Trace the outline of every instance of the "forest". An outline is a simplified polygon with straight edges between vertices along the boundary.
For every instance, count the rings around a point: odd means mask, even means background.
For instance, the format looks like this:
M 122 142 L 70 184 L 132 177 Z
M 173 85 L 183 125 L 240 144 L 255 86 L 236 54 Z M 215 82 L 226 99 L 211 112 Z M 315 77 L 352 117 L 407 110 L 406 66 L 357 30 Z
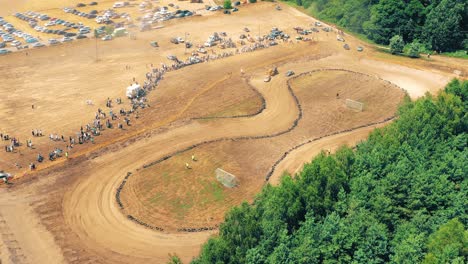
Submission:
M 424 50 L 442 52 L 460 50 L 468 50 L 468 2 L 464 0 L 286 0 L 307 9 L 313 15 L 320 19 L 334 23 L 352 32 L 363 35 L 376 43 L 388 45 L 391 38 L 397 35 L 402 37 L 406 44 L 420 44 Z
M 398 118 L 392 124 L 372 132 L 369 137 L 354 148 L 343 147 L 333 154 L 320 154 L 304 167 L 302 171 L 293 177 L 285 174 L 278 186 L 266 185 L 252 204 L 244 203 L 228 212 L 217 236 L 213 237 L 204 245 L 200 254 L 192 263 L 295 263 L 468 263 L 468 219 L 467 210 L 468 140 L 468 81 L 453 80 L 436 96 L 427 94 L 414 102 L 406 98 L 397 111 Z

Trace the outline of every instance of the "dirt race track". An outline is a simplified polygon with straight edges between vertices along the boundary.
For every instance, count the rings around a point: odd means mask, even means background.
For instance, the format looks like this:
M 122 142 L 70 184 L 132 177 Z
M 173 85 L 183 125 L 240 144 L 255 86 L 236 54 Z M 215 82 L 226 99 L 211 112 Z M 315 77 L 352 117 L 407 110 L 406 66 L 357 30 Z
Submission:
M 265 49 L 186 67 L 166 74 L 158 87 L 147 96 L 151 107 L 142 110 L 125 130 L 108 129 L 92 143 L 77 145 L 71 152 L 71 158 L 40 164 L 37 171 L 31 172 L 25 168 L 40 151 L 44 153 L 54 147 L 64 147 L 64 142 L 51 142 L 47 137 L 49 132 L 72 135 L 82 126 L 91 121 L 97 108 L 103 108 L 106 98 L 124 97 L 125 87 L 135 78 L 141 81 L 151 62 L 158 67 L 170 53 L 184 59 L 184 47 L 168 43 L 170 37 L 189 31 L 193 43 L 204 41 L 213 31 L 226 31 L 229 36 L 239 36 L 244 26 L 265 33 L 274 25 L 294 37 L 293 26 L 308 26 L 316 20 L 284 5 L 280 17 L 271 2 L 242 7 L 238 14 L 228 16 L 217 14 L 187 19 L 158 30 L 139 34 L 136 40 L 120 39 L 100 44 L 99 62 L 95 61 L 94 40 L 87 40 L 59 46 L 11 54 L 0 58 L 0 98 L 5 98 L 0 105 L 0 131 L 26 140 L 34 128 L 42 128 L 47 136 L 33 139 L 36 147 L 33 151 L 22 147 L 15 153 L 0 152 L 0 168 L 15 173 L 15 178 L 10 185 L 0 185 L 0 263 L 166 263 L 169 253 L 176 253 L 185 263 L 198 254 L 201 245 L 217 231 L 187 232 L 187 228 L 217 227 L 227 210 L 245 200 L 250 202 L 268 178 L 274 185 L 285 170 L 293 174 L 321 150 L 333 151 L 342 144 L 353 145 L 365 138 L 372 129 L 389 123 L 405 91 L 414 99 L 427 92 L 435 93 L 457 74 L 466 78 L 468 65 L 465 61 L 451 59 L 413 60 L 381 54 L 350 36 L 344 36 L 352 49 L 345 51 L 332 33 L 319 32 L 312 42 L 284 43 Z M 239 177 L 240 185 L 233 189 L 226 189 L 215 180 L 213 168 L 222 167 Z M 347 97 L 365 103 L 364 112 L 356 112 L 346 108 L 344 102 Z M 280 73 L 269 82 L 264 82 L 265 71 L 275 65 Z M 152 49 L 147 43 L 156 38 L 162 44 L 158 50 Z M 296 72 L 292 78 L 284 76 L 287 69 Z M 364 53 L 356 52 L 357 45 L 364 45 Z M 93 107 L 83 103 L 88 99 L 93 99 Z M 190 162 L 192 169 L 185 170 L 184 162 Z M 191 154 L 197 155 L 198 162 L 190 161 Z M 14 167 L 15 162 L 22 164 L 23 168 Z

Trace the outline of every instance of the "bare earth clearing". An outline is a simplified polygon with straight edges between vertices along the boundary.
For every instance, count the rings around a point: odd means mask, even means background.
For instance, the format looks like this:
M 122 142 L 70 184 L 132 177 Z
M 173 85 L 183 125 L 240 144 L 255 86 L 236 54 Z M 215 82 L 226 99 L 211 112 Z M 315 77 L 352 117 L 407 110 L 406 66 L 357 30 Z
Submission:
M 0 185 L 0 263 L 165 263 L 169 253 L 177 253 L 186 263 L 198 253 L 202 243 L 217 231 L 187 232 L 180 229 L 189 228 L 217 227 L 227 209 L 244 201 L 251 201 L 265 183 L 266 176 L 271 175 L 270 181 L 275 184 L 284 171 L 297 172 L 302 165 L 323 149 L 332 151 L 342 144 L 355 144 L 366 137 L 375 124 L 392 117 L 404 94 L 398 87 L 405 89 L 413 99 L 427 92 L 436 93 L 459 71 L 466 77 L 468 64 L 460 60 L 413 60 L 382 55 L 350 36 L 344 36 L 352 49 L 347 52 L 336 39 L 336 33 L 318 32 L 312 42 L 284 43 L 265 49 L 195 65 L 167 73 L 159 85 L 148 97 L 150 107 L 139 111 L 139 117 L 123 130 L 107 129 L 93 143 L 78 145 L 70 151 L 70 160 L 44 161 L 34 173 L 27 170 L 27 164 L 35 159 L 38 152 L 45 154 L 54 147 L 65 148 L 66 143 L 48 140 L 48 133 L 72 136 L 85 124 L 91 122 L 98 107 L 104 109 L 106 98 L 125 98 L 125 89 L 135 77 L 141 83 L 151 64 L 169 63 L 166 55 L 173 54 L 185 59 L 184 46 L 171 44 L 169 38 L 189 32 L 193 43 L 201 43 L 214 32 L 224 31 L 236 41 L 245 26 L 264 35 L 274 26 L 295 37 L 294 26 L 309 27 L 315 20 L 287 6 L 277 12 L 271 2 L 240 7 L 239 13 L 228 16 L 219 13 L 167 23 L 163 29 L 137 34 L 137 39 L 122 38 L 107 42 L 98 41 L 99 62 L 95 60 L 95 41 L 88 40 L 12 54 L 0 57 L 0 131 L 19 138 L 22 144 L 31 136 L 31 129 L 43 129 L 45 136 L 32 138 L 35 148 L 31 150 L 23 146 L 13 153 L 0 152 L 0 168 L 16 174 L 12 185 Z M 59 8 L 77 1 L 0 1 L 5 17 L 13 11 L 40 10 L 66 17 Z M 215 179 L 214 170 L 219 167 L 239 177 L 239 186 L 232 189 L 225 188 Z M 364 102 L 364 112 L 356 112 L 346 108 L 344 102 L 348 98 Z M 279 75 L 264 83 L 265 70 L 278 65 Z M 116 202 L 116 194 L 128 172 L 132 173 L 119 193 L 124 209 Z M 164 230 L 153 230 L 130 220 L 126 215 L 132 215 L 144 223 Z M 148 43 L 153 40 L 160 42 L 160 48 L 154 49 Z M 286 70 L 294 70 L 295 76 L 285 77 Z M 95 8 L 102 9 L 113 2 L 104 2 Z M 364 45 L 364 53 L 356 52 L 357 45 Z M 93 106 L 85 105 L 88 98 L 94 102 Z M 139 14 L 133 6 L 127 12 Z M 228 51 L 214 47 L 216 53 Z M 196 162 L 190 161 L 193 154 L 198 158 Z M 187 161 L 193 169 L 184 169 Z M 130 107 L 125 99 L 122 107 Z M 21 163 L 22 168 L 15 167 L 15 162 Z M 25 22 L 12 20 L 16 25 Z M 155 162 L 164 157 L 169 157 L 161 162 Z

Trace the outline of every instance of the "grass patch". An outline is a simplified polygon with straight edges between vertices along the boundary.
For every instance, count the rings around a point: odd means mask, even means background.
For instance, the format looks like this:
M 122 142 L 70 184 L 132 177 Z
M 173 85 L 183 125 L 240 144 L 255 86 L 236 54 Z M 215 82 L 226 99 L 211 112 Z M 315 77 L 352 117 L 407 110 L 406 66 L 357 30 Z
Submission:
M 453 52 L 449 52 L 441 53 L 440 55 L 442 56 L 458 58 L 464 59 L 468 59 L 468 52 L 465 50 L 460 50 Z
M 201 192 L 205 198 L 204 198 L 202 202 L 204 203 L 209 202 L 219 202 L 223 200 L 224 200 L 225 196 L 222 187 L 218 183 L 214 181 L 210 182 L 206 181 L 202 181 L 201 183 L 203 186 L 203 188 Z

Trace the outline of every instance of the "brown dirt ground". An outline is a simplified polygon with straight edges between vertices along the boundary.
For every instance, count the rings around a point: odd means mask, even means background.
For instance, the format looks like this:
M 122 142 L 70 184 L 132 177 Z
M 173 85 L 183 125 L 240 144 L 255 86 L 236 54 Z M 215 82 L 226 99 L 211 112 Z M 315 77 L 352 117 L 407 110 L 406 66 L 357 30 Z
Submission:
M 222 220 L 223 212 L 245 200 L 251 201 L 263 184 L 262 180 L 275 160 L 291 146 L 298 145 L 302 140 L 320 136 L 384 119 L 393 115 L 403 95 L 400 90 L 374 78 L 352 73 L 337 71 L 326 71 L 294 79 L 292 86 L 302 105 L 304 115 L 298 127 L 288 134 L 269 139 L 214 143 L 204 145 L 183 153 L 163 162 L 138 172 L 129 179 L 122 193 L 122 201 L 125 206 L 125 213 L 130 214 L 149 224 L 167 229 L 208 227 L 217 225 Z M 214 176 L 215 168 L 221 168 L 237 176 L 240 182 L 240 186 L 232 189 L 223 187 Z M 366 111 L 358 113 L 345 107 L 344 101 L 347 97 L 365 103 Z M 192 153 L 198 158 L 197 162 L 190 161 Z M 189 163 L 193 169 L 185 169 L 185 163 Z M 261 163 L 254 157 L 262 157 Z M 340 99 L 334 97 L 339 91 Z
M 187 222 L 196 226 L 219 222 L 229 206 L 251 198 L 259 191 L 270 167 L 286 150 L 308 139 L 361 124 L 377 121 L 392 115 L 401 94 L 375 78 L 337 72 L 324 72 L 300 79 L 293 86 L 304 108 L 304 117 L 294 131 L 274 138 L 218 143 L 200 146 L 197 155 L 204 158 L 200 171 L 193 169 L 194 186 L 187 186 L 187 181 L 175 182 L 176 177 L 186 177 L 176 169 L 179 164 L 172 161 L 188 159 L 183 154 L 131 178 L 132 190 L 143 199 L 134 199 L 129 209 L 144 210 L 149 195 L 159 193 L 168 203 L 164 207 L 154 206 L 150 208 L 154 214 L 141 215 L 156 223 L 165 222 L 166 232 L 155 232 L 129 221 L 115 203 L 116 190 L 126 173 L 173 152 L 203 141 L 229 137 L 265 135 L 287 130 L 299 113 L 287 89 L 284 71 L 291 69 L 298 73 L 325 68 L 342 68 L 369 74 L 397 84 L 415 98 L 427 92 L 436 93 L 454 76 L 453 69 L 466 69 L 466 63 L 455 60 L 442 61 L 438 58 L 430 62 L 382 56 L 367 46 L 364 52 L 358 53 L 354 48 L 363 43 L 349 36 L 345 37 L 353 50 L 345 51 L 335 39 L 335 34 L 320 32 L 314 44 L 304 43 L 284 44 L 265 50 L 186 68 L 167 75 L 157 90 L 150 95 L 151 108 L 142 111 L 140 118 L 124 131 L 104 131 L 104 135 L 96 139 L 96 145 L 87 144 L 73 149 L 72 160 L 42 164 L 39 171 L 16 179 L 13 185 L 0 187 L 0 220 L 1 228 L 0 258 L 2 262 L 65 263 L 165 263 L 169 253 L 176 253 L 186 262 L 198 253 L 202 243 L 215 232 L 183 233 L 170 231 Z M 189 31 L 192 42 L 201 43 L 214 31 L 225 31 L 237 39 L 244 26 L 263 33 L 276 25 L 294 37 L 292 26 L 308 26 L 315 20 L 285 5 L 279 14 L 272 3 L 261 3 L 244 7 L 235 15 L 214 14 L 165 24 L 164 29 L 138 34 L 136 40 L 124 38 L 109 42 L 99 42 L 99 61 L 95 62 L 95 41 L 88 40 L 30 51 L 0 57 L 0 98 L 7 98 L 6 103 L 0 105 L 0 129 L 23 140 L 29 137 L 32 128 L 42 128 L 45 133 L 69 134 L 91 120 L 97 107 L 102 107 L 107 97 L 123 97 L 125 88 L 134 76 L 140 81 L 151 63 L 167 62 L 166 55 L 173 54 L 183 58 L 184 47 L 168 43 L 171 36 L 182 36 Z M 299 166 L 291 161 L 299 155 L 312 158 L 318 147 L 332 149 L 338 142 L 353 144 L 370 130 L 362 129 L 321 140 L 297 150 L 279 166 L 277 170 L 294 172 Z M 220 165 L 236 174 L 242 183 L 234 190 L 224 190 L 220 196 L 209 171 Z M 190 117 L 252 113 L 258 110 L 260 99 L 245 82 L 244 78 L 264 96 L 267 107 L 261 114 L 247 118 L 190 121 Z M 0 151 L 0 165 L 20 177 L 25 171 L 11 168 L 15 161 L 26 164 L 36 155 L 22 147 L 21 153 L 9 154 Z M 367 102 L 367 110 L 361 113 L 352 112 L 343 107 L 343 102 L 333 98 L 338 90 L 343 95 Z M 65 1 L 26 1 L 25 9 L 41 10 L 64 7 Z M 267 83 L 263 82 L 265 71 L 273 65 L 279 66 L 280 74 Z M 47 138 L 36 139 L 37 151 L 46 151 L 52 147 Z M 181 208 L 190 199 L 197 201 L 189 209 L 166 213 L 173 208 Z M 160 175 L 169 169 L 174 178 L 145 177 L 141 175 Z M 194 192 L 192 199 L 185 192 L 189 187 L 208 191 Z M 148 45 L 151 40 L 158 40 L 161 46 L 157 51 Z M 147 180 L 151 190 L 140 192 L 143 180 Z M 85 99 L 92 99 L 96 107 L 86 107 Z M 242 67 L 248 73 L 242 78 L 239 72 Z M 125 65 L 130 65 L 131 70 L 125 71 Z M 31 104 L 37 105 L 37 109 L 31 110 Z M 199 206 L 205 200 L 208 207 Z M 11 4 L 8 8 L 18 10 Z

